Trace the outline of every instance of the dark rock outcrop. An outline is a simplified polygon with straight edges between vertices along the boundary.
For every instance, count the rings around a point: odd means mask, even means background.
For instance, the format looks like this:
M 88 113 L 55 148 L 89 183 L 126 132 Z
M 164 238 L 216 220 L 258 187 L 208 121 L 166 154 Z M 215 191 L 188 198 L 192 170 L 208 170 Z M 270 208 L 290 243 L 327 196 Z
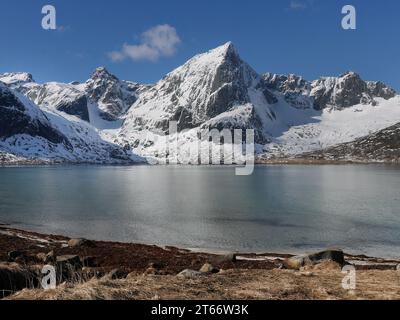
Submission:
M 85 121 L 89 122 L 88 101 L 86 96 L 84 95 L 80 95 L 74 100 L 70 102 L 65 102 L 63 101 L 59 103 L 56 107 L 57 109 L 66 113 L 72 115 L 76 116 Z
M 314 99 L 315 109 L 320 110 L 327 108 L 336 109 L 342 109 L 359 104 L 376 104 L 375 98 L 381 98 L 388 99 L 395 96 L 395 91 L 381 82 L 377 83 L 373 82 L 366 82 L 356 73 L 352 72 L 348 72 L 337 78 L 322 78 L 313 82 L 312 85 L 311 97 Z
M 312 254 L 296 256 L 286 259 L 284 263 L 285 266 L 290 269 L 294 269 L 298 270 L 302 267 L 309 265 L 313 265 L 328 261 L 334 262 L 342 266 L 345 264 L 344 254 L 342 250 L 336 249 L 328 249 L 328 250 L 317 252 Z
M 66 145 L 70 145 L 66 137 L 57 130 L 52 127 L 44 114 L 32 103 L 27 100 L 25 105 L 12 91 L 4 85 L 0 83 L 0 139 L 4 139 L 19 134 L 26 134 L 34 137 L 39 136 L 55 144 L 62 143 Z
M 101 111 L 101 116 L 104 120 L 113 121 L 117 119 L 133 105 L 137 99 L 137 94 L 143 86 L 136 83 L 126 81 L 122 81 L 112 74 L 104 67 L 101 67 L 96 69 L 91 78 L 86 83 L 86 94 L 89 99 L 94 102 L 97 103 Z
M 311 83 L 302 78 L 302 77 L 291 74 L 289 75 L 281 75 L 268 73 L 263 76 L 263 82 L 267 90 L 264 94 L 269 102 L 276 103 L 278 100 L 269 92 L 274 91 L 282 93 L 284 98 L 286 102 L 296 108 L 301 109 L 307 109 L 313 107 L 313 100 L 309 96 L 311 89 Z

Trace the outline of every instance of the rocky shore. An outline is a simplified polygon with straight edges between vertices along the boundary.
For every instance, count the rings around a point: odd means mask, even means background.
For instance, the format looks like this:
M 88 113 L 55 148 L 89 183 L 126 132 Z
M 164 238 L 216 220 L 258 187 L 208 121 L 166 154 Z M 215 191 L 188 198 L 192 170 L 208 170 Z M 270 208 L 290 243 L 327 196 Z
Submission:
M 198 253 L 183 249 L 168 247 L 163 248 L 149 245 L 96 241 L 84 239 L 72 239 L 62 236 L 41 234 L 14 229 L 4 225 L 0 229 L 0 298 L 11 299 L 63 299 L 251 299 L 400 299 L 400 280 L 399 261 L 359 256 L 351 256 L 338 249 L 331 249 L 311 254 L 299 256 L 267 253 L 263 254 L 235 253 L 220 255 L 208 253 Z M 55 266 L 57 287 L 50 290 L 44 290 L 41 285 L 42 273 L 44 265 Z M 342 282 L 346 274 L 342 272 L 343 266 L 355 266 L 357 287 L 351 290 L 343 289 Z

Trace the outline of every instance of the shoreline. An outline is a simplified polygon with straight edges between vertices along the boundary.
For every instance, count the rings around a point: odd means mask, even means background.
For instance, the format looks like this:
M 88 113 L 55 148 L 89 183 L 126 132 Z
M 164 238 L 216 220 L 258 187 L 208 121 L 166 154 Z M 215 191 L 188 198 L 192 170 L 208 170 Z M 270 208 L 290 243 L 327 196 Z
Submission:
M 255 166 L 270 165 L 400 165 L 400 160 L 365 160 L 359 159 L 349 160 L 345 159 L 341 160 L 335 160 L 311 158 L 293 157 L 282 158 L 257 158 L 254 163 Z M 137 162 L 130 161 L 124 162 L 77 162 L 57 160 L 30 159 L 20 158 L 13 160 L 2 160 L 0 157 L 0 167 L 46 167 L 69 166 L 120 166 L 125 167 L 141 165 L 150 166 L 168 166 L 168 164 L 158 163 L 152 164 L 147 161 Z M 222 166 L 230 167 L 239 165 L 232 164 L 228 165 L 220 164 L 215 165 L 213 164 L 177 164 L 173 166 L 193 167 Z
M 275 250 L 265 249 L 243 249 L 231 248 L 209 247 L 200 247 L 186 246 L 177 244 L 165 243 L 154 243 L 135 241 L 113 240 L 109 239 L 93 238 L 89 237 L 91 242 L 116 243 L 123 245 L 136 245 L 152 247 L 158 247 L 162 249 L 169 248 L 174 248 L 190 252 L 194 254 L 201 254 L 220 255 L 233 254 L 245 256 L 256 256 L 277 257 L 281 257 L 285 258 L 314 252 L 330 248 L 336 248 L 336 246 L 328 247 L 318 246 L 301 249 L 279 249 Z M 34 234 L 40 237 L 50 237 L 70 239 L 83 237 L 80 235 L 73 235 L 65 233 L 55 233 L 32 228 L 25 226 L 21 223 L 11 223 L 0 221 L 0 236 L 3 229 L 8 229 L 18 233 L 22 236 L 25 234 Z M 352 257 L 366 259 L 390 261 L 398 261 L 400 264 L 400 257 L 395 256 L 382 254 L 376 255 L 358 251 L 353 249 L 343 248 L 347 257 Z
M 139 242 L 132 242 L 105 240 L 97 240 L 82 238 L 75 238 L 67 235 L 59 234 L 47 233 L 26 229 L 28 228 L 20 228 L 8 223 L 0 222 L 0 238 L 8 235 L 12 237 L 40 243 L 50 243 L 54 242 L 59 244 L 63 244 L 65 249 L 68 241 L 74 239 L 83 239 L 95 243 L 100 243 L 111 246 L 116 245 L 123 246 L 138 246 L 144 248 L 157 248 L 161 250 L 175 250 L 195 255 L 201 255 L 220 256 L 233 254 L 237 256 L 242 256 L 244 261 L 248 257 L 264 257 L 267 259 L 284 259 L 321 250 L 324 248 L 304 251 L 300 250 L 297 252 L 283 252 L 284 250 L 279 252 L 264 250 L 257 251 L 249 250 L 235 250 L 212 248 L 197 248 L 183 247 L 167 244 L 163 245 Z M 400 258 L 387 257 L 381 256 L 375 256 L 359 253 L 348 253 L 348 251 L 344 250 L 345 257 L 362 261 L 370 261 L 380 263 L 396 263 L 400 264 Z
M 264 286 L 273 293 L 268 299 L 354 299 L 353 293 L 337 289 L 343 276 L 340 265 L 333 261 L 321 261 L 317 264 L 292 269 L 287 262 L 297 258 L 290 254 L 268 253 L 240 253 L 193 251 L 176 247 L 102 241 L 95 241 L 84 239 L 72 239 L 64 236 L 44 234 L 12 228 L 0 223 L 0 292 L 10 292 L 5 297 L 9 299 L 135 299 L 193 299 L 198 300 L 217 299 L 266 299 L 259 295 L 267 293 L 259 288 Z M 400 299 L 400 291 L 394 282 L 399 276 L 398 268 L 400 261 L 343 253 L 345 263 L 354 266 L 366 289 L 358 292 L 361 298 L 380 297 L 381 291 L 388 290 L 388 298 Z M 62 274 L 58 287 L 53 290 L 44 290 L 36 286 L 26 288 L 27 279 L 21 282 L 19 278 L 25 274 L 40 276 L 40 271 L 44 264 L 56 265 L 72 264 L 74 272 L 71 276 Z M 383 285 L 380 291 L 375 288 L 377 281 Z M 135 291 L 135 296 L 127 295 L 127 289 Z M 289 295 L 286 291 L 288 286 L 292 288 Z M 332 286 L 332 291 L 326 291 L 327 286 Z M 30 278 L 29 283 L 33 283 L 36 278 Z M 79 265 L 76 270 L 74 263 Z M 10 281 L 14 276 L 16 281 Z M 11 282 L 12 287 L 7 289 Z

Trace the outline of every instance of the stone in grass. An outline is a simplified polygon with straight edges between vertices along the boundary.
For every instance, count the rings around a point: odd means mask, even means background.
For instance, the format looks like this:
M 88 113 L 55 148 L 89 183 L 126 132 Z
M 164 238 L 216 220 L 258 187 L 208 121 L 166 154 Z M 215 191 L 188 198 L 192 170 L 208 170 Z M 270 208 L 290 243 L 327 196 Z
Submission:
M 215 267 L 212 265 L 208 263 L 207 263 L 203 265 L 199 271 L 203 273 L 218 273 L 220 270 L 216 267 Z
M 180 278 L 191 279 L 195 279 L 200 277 L 204 275 L 204 273 L 202 272 L 189 269 L 185 269 L 176 276 Z
M 332 261 L 342 266 L 345 264 L 344 255 L 343 251 L 338 249 L 327 249 L 329 250 L 322 251 L 315 253 L 307 255 L 301 255 L 292 257 L 285 260 L 285 266 L 290 269 L 298 270 L 303 267 L 310 265 L 315 265 L 321 263 L 325 261 Z

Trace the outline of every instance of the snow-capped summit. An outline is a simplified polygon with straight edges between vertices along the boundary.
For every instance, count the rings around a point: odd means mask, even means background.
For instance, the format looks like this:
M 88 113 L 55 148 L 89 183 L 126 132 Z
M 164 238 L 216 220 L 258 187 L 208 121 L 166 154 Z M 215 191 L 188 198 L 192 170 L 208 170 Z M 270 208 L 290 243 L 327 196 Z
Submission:
M 107 67 L 102 66 L 97 68 L 96 68 L 94 72 L 92 74 L 91 79 L 95 79 L 100 78 L 102 79 L 111 78 L 115 80 L 117 80 L 117 77 L 110 73 L 106 68 Z
M 179 130 L 188 129 L 200 126 L 213 118 L 229 111 L 238 106 L 242 106 L 250 103 L 249 88 L 257 86 L 261 82 L 261 77 L 246 63 L 241 59 L 232 43 L 229 42 L 217 48 L 202 54 L 197 55 L 167 75 L 155 85 L 142 94 L 134 105 L 129 111 L 122 129 L 122 133 L 127 136 L 133 131 L 143 128 L 153 128 L 167 131 L 169 121 L 173 120 L 178 121 Z

